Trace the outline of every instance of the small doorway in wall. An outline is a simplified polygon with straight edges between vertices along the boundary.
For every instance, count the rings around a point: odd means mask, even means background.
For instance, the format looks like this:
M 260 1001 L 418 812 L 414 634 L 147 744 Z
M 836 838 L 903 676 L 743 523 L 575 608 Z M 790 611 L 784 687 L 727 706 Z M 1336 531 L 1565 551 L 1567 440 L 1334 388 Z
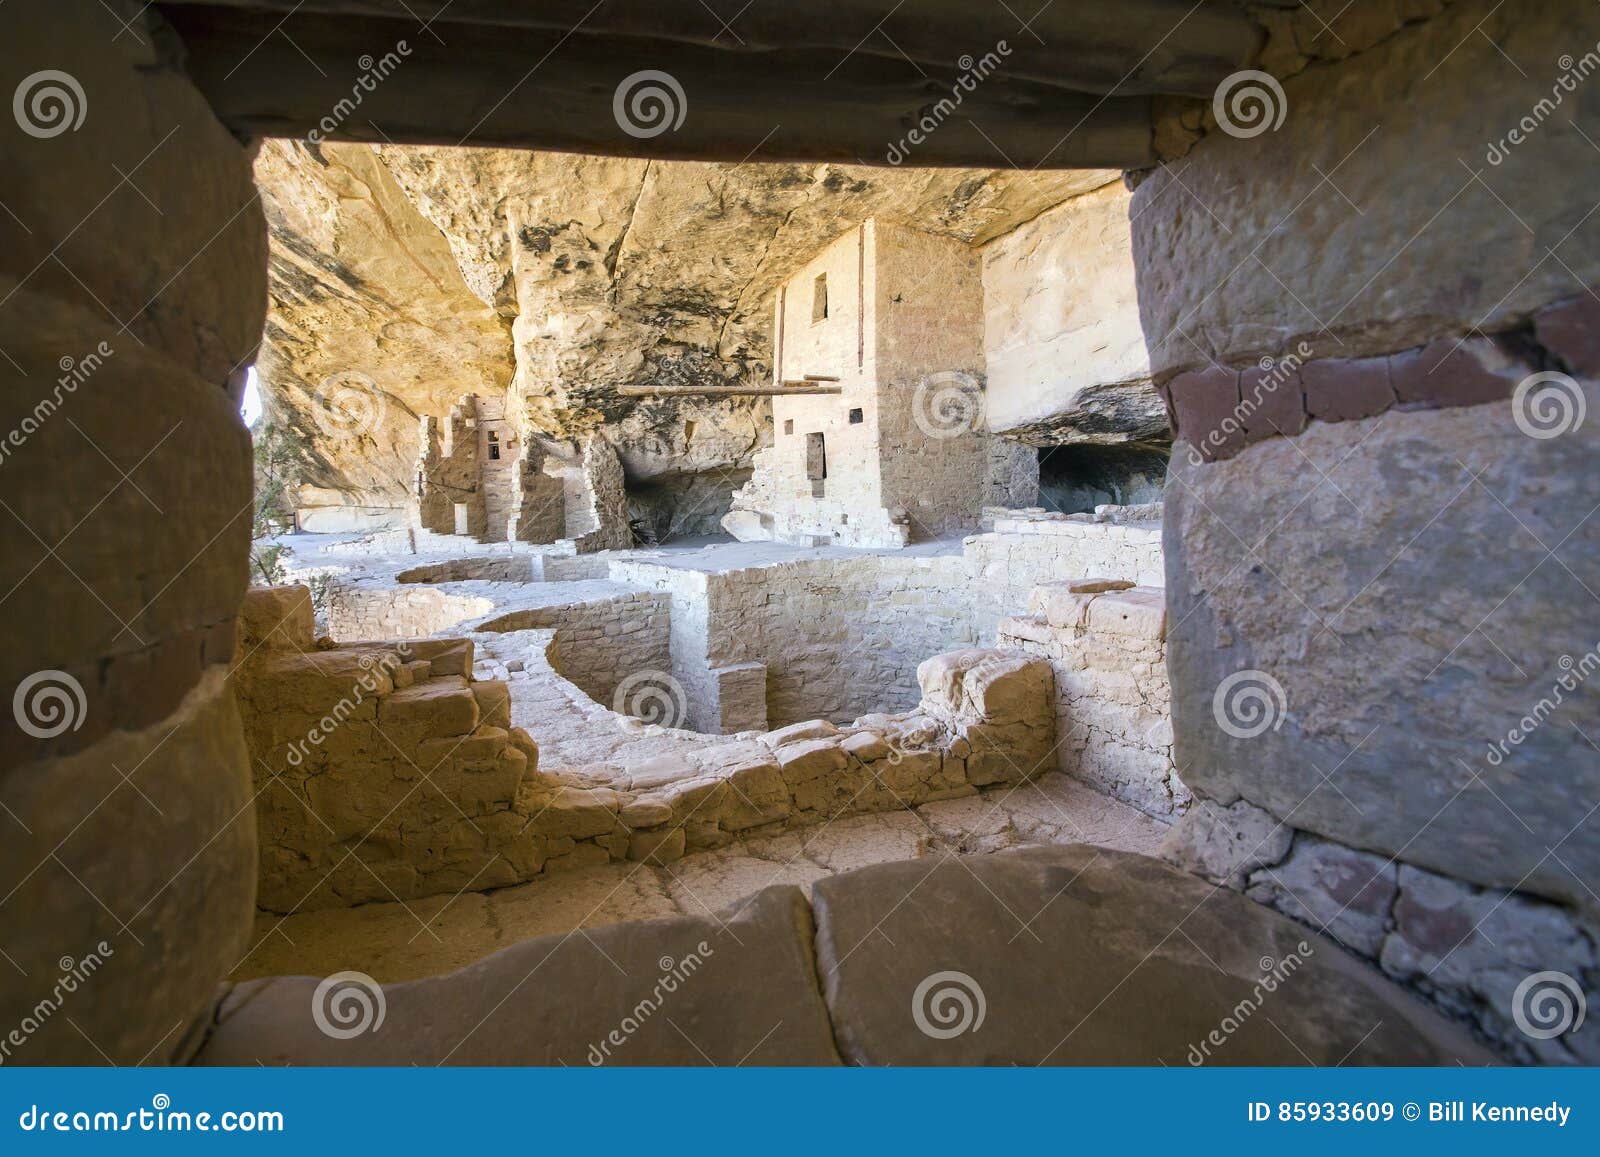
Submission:
M 828 296 L 826 274 L 819 274 L 814 280 L 813 299 L 812 322 L 816 323 L 826 319 L 829 315 L 828 310 Z
M 806 476 L 811 483 L 813 497 L 822 497 L 824 493 L 826 474 L 826 455 L 824 434 L 820 432 L 806 433 Z

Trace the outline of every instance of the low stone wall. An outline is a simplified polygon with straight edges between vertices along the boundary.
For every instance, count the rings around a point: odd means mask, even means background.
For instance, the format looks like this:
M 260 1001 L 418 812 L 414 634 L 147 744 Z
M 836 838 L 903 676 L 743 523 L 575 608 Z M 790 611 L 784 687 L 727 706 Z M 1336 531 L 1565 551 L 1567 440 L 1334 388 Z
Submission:
M 613 562 L 612 578 L 662 592 L 672 604 L 672 674 L 686 690 L 689 726 L 708 730 L 719 725 L 738 731 L 743 716 L 722 710 L 716 670 L 756 663 L 766 667 L 766 722 L 779 726 L 816 716 L 840 721 L 881 709 L 911 706 L 917 698 L 916 666 L 930 654 L 975 643 L 968 572 L 961 555 L 872 554 L 843 558 L 801 559 L 774 565 L 712 573 L 646 562 Z
M 541 577 L 538 556 L 523 554 L 508 554 L 491 556 L 460 558 L 411 568 L 395 574 L 395 581 L 402 584 L 455 582 L 475 580 L 525 582 L 537 581 Z
M 424 638 L 456 627 L 462 623 L 492 612 L 496 604 L 486 596 L 454 594 L 423 585 L 361 587 L 333 580 L 326 594 L 327 631 L 334 638 L 344 640 Z
M 1170 693 L 1165 664 L 1165 591 L 1109 581 L 1078 581 L 1037 586 L 1029 599 L 1031 614 L 1001 620 L 996 644 L 1048 659 L 1055 676 L 1057 741 L 1054 764 L 1067 773 L 1154 816 L 1170 818 L 1185 811 L 1192 797 L 1178 776 L 1173 757 Z
M 477 631 L 498 633 L 534 629 L 554 629 L 552 662 L 558 672 L 601 704 L 611 705 L 620 685 L 636 671 L 667 671 L 671 664 L 669 633 L 670 602 L 665 596 L 652 592 L 639 591 L 578 603 L 518 609 L 473 625 Z
M 1078 578 L 1122 580 L 1153 588 L 1164 587 L 1160 522 L 1144 519 L 1129 522 L 1100 520 L 1094 515 L 1008 512 L 995 518 L 993 532 L 968 538 L 964 546 L 974 589 L 974 626 L 986 638 L 1004 616 L 1018 613 L 1028 606 L 1032 589 L 1038 584 Z
M 693 848 L 722 847 L 740 832 L 815 824 L 846 814 L 897 809 L 973 794 L 983 785 L 1019 783 L 1046 763 L 1054 738 L 1051 671 L 1041 660 L 1013 651 L 974 649 L 925 661 L 919 673 L 923 698 L 914 711 L 868 716 L 842 728 L 821 719 L 721 742 L 708 740 L 623 766 L 590 766 L 577 773 L 538 770 L 538 749 L 525 732 L 510 727 L 510 697 L 504 682 L 471 680 L 473 643 L 463 639 L 319 647 L 312 638 L 309 592 L 304 588 L 263 588 L 247 598 L 241 629 L 247 657 L 237 675 L 238 698 L 257 780 L 261 857 L 260 904 L 279 912 L 505 886 L 550 870 L 628 859 L 666 862 Z M 645 725 L 596 709 L 619 729 L 695 741 L 693 733 Z
M 1539 1037 L 1517 1024 L 1517 1017 L 1536 1017 L 1540 1001 L 1574 1000 L 1572 986 L 1592 993 L 1600 970 L 1600 935 L 1590 915 L 1516 891 L 1481 887 L 1384 856 L 1351 848 L 1288 825 L 1243 799 L 1228 805 L 1202 798 L 1169 833 L 1161 854 L 1182 868 L 1238 891 L 1318 930 L 1473 1027 L 1505 1057 L 1523 1063 L 1600 1064 L 1600 1028 L 1591 1020 L 1557 1036 Z

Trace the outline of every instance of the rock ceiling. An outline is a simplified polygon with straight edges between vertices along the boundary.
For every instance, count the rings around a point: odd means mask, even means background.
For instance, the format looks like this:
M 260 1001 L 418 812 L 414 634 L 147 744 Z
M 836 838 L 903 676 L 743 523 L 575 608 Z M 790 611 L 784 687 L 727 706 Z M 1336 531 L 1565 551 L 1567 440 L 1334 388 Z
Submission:
M 506 393 L 529 430 L 559 441 L 603 427 L 636 480 L 740 467 L 761 442 L 768 406 L 763 400 L 622 399 L 618 386 L 758 383 L 768 376 L 772 296 L 782 280 L 838 234 L 873 215 L 980 244 L 1117 175 L 1102 171 L 1039 172 L 650 161 L 496 149 L 458 149 L 269 141 L 255 163 L 271 234 L 271 309 L 260 364 L 269 412 L 300 449 L 304 481 L 356 504 L 395 505 L 414 471 L 417 414 L 443 414 L 460 395 Z M 318 398 L 351 383 L 375 390 L 379 404 L 355 421 L 320 421 Z

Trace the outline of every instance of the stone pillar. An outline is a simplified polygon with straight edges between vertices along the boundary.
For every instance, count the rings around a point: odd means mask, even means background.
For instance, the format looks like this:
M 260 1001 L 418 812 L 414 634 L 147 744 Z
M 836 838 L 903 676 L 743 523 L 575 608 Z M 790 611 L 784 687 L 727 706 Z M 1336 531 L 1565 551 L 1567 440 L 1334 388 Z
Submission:
M 158 1063 L 184 1056 L 222 978 L 247 950 L 254 905 L 256 845 L 247 754 L 227 677 L 234 651 L 235 617 L 245 587 L 252 500 L 250 441 L 226 385 L 253 358 L 266 310 L 266 234 L 245 150 L 223 129 L 183 74 L 158 17 L 129 2 L 18 0 L 0 7 L 0 89 L 17 100 L 0 125 L 0 588 L 9 641 L 0 658 L 0 968 L 0 1023 L 26 1039 L 6 1038 L 6 1063 Z
M 1164 545 L 1170 606 L 1168 647 L 1179 775 L 1217 808 L 1245 800 L 1285 825 L 1357 850 L 1321 884 L 1345 892 L 1324 913 L 1349 913 L 1370 877 L 1387 890 L 1367 952 L 1426 990 L 1452 971 L 1402 964 L 1476 953 L 1480 989 L 1443 998 L 1508 1014 L 1514 982 L 1540 969 L 1592 970 L 1595 949 L 1477 935 L 1474 919 L 1424 919 L 1440 901 L 1407 892 L 1407 864 L 1440 873 L 1459 897 L 1486 886 L 1574 904 L 1591 901 L 1600 876 L 1600 652 L 1600 474 L 1593 468 L 1600 448 L 1600 218 L 1592 208 L 1600 154 L 1585 128 L 1600 121 L 1600 61 L 1600 12 L 1582 0 L 1516 6 L 1464 0 L 1405 23 L 1393 4 L 1356 0 L 1325 34 L 1309 13 L 1278 13 L 1260 64 L 1274 79 L 1252 79 L 1264 121 L 1222 92 L 1214 109 L 1157 125 L 1168 162 L 1145 177 L 1132 202 L 1140 306 L 1154 374 L 1165 390 L 1178 438 L 1168 482 Z

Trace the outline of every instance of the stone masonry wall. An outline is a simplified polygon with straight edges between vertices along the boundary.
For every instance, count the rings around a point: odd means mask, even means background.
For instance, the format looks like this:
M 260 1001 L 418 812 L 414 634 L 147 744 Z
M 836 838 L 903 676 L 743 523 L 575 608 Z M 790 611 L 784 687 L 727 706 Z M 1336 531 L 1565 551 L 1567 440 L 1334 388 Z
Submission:
M 1033 589 L 1028 615 L 1001 619 L 996 644 L 1048 659 L 1055 675 L 1057 728 L 1056 767 L 1155 816 L 1170 818 L 1185 811 L 1192 799 L 1173 761 L 1169 687 L 1165 662 L 1165 591 L 1124 582 L 1094 580 L 1043 584 Z
M 1069 578 L 1120 579 L 1160 588 L 1160 523 L 1096 521 L 1094 516 L 1065 516 L 1015 511 L 996 519 L 996 531 L 966 538 L 962 554 L 866 554 L 845 558 L 808 559 L 718 573 L 630 559 L 610 563 L 612 579 L 662 593 L 671 600 L 671 674 L 686 691 L 689 727 L 720 730 L 719 685 L 712 669 L 757 662 L 767 669 L 767 719 L 773 727 L 816 716 L 839 720 L 915 699 L 915 666 L 927 655 L 991 638 L 1002 617 L 1026 612 L 1034 586 Z
M 1547 1049 L 1506 1023 L 1521 981 L 1552 970 L 1593 991 L 1597 943 L 1590 908 L 1600 875 L 1600 758 L 1590 725 L 1600 707 L 1592 577 L 1600 568 L 1600 477 L 1591 466 L 1599 449 L 1600 223 L 1591 210 L 1600 157 L 1582 126 L 1600 118 L 1600 85 L 1574 82 L 1568 66 L 1600 43 L 1600 11 L 1578 0 L 1523 6 L 1471 0 L 1415 8 L 1360 0 L 1329 14 L 1331 37 L 1304 12 L 1283 14 L 1261 59 L 1281 87 L 1270 131 L 1242 135 L 1205 113 L 1156 126 L 1169 163 L 1143 176 L 1132 202 L 1140 307 L 1154 375 L 1167 394 L 1178 435 L 1166 495 L 1165 558 L 1172 625 L 1168 642 L 1177 760 L 1198 800 L 1184 838 L 1230 848 L 1240 886 L 1345 940 L 1447 1006 L 1473 1010 L 1483 1028 L 1525 1052 Z M 1540 1055 L 1595 1058 L 1593 1020 Z M 1254 816 L 1222 838 L 1218 812 Z
M 411 584 L 379 587 L 357 587 L 335 581 L 328 588 L 326 599 L 328 633 L 338 640 L 396 639 L 423 638 L 449 630 L 468 620 L 487 614 L 494 609 L 494 603 L 486 597 L 448 593 L 426 585 Z
M 598 702 L 610 706 L 619 686 L 629 675 L 642 670 L 667 670 L 671 663 L 669 632 L 670 601 L 655 592 L 640 591 L 558 606 L 521 609 L 475 624 L 475 631 L 499 632 L 532 629 L 555 629 L 552 662 L 558 672 Z
M 260 899 L 270 911 L 304 910 L 504 886 L 546 872 L 625 859 L 665 864 L 693 848 L 723 847 L 742 831 L 812 825 L 846 814 L 900 809 L 935 800 L 975 795 L 980 787 L 1021 782 L 1046 761 L 1054 736 L 1049 665 L 1013 651 L 970 649 L 925 660 L 919 671 L 921 699 L 911 711 L 867 716 L 844 729 L 821 719 L 723 742 L 708 740 L 621 767 L 591 765 L 578 774 L 539 770 L 537 745 L 510 722 L 510 694 L 503 682 L 473 680 L 474 642 L 464 638 L 325 646 L 313 641 L 309 591 L 291 586 L 251 591 L 240 628 L 247 656 L 238 673 L 238 695 L 257 778 L 256 808 L 262 839 Z M 594 708 L 599 725 L 686 740 L 697 737 Z
M 6 593 L 7 641 L 0 662 L 0 802 L 0 914 L 7 977 L 0 990 L 7 1065 L 182 1063 L 194 1047 L 220 981 L 249 947 L 255 878 L 249 759 L 227 676 L 233 657 L 233 624 L 246 583 L 252 457 L 237 405 L 265 318 L 266 228 L 245 152 L 190 83 L 152 11 L 124 0 L 15 0 L 0 7 L 0 87 L 16 100 L 0 139 L 0 489 L 0 586 Z
M 1116 579 L 1156 588 L 1164 586 L 1160 521 L 1095 521 L 1094 516 L 1007 512 L 995 519 L 993 532 L 967 538 L 964 549 L 973 578 L 975 629 L 980 637 L 987 637 L 1002 617 L 1028 609 L 1032 589 L 1038 584 L 1073 579 Z

